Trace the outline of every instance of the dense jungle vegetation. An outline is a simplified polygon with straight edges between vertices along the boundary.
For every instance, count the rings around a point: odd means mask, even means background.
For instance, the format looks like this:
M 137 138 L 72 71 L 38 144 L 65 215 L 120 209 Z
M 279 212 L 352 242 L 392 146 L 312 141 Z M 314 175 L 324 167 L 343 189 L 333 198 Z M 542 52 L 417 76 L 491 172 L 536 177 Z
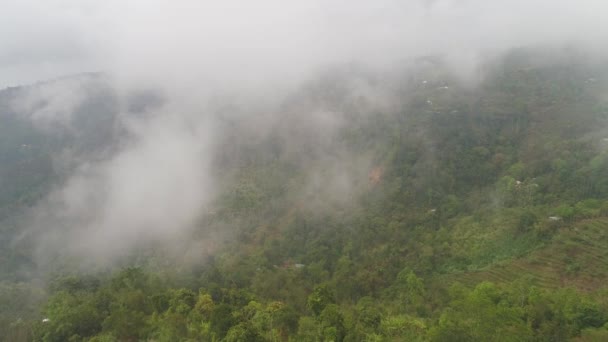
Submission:
M 92 270 L 72 266 L 75 260 L 58 260 L 56 265 L 41 272 L 32 253 L 35 247 L 24 238 L 18 240 L 21 216 L 64 177 L 53 168 L 52 156 L 70 145 L 75 153 L 103 156 L 107 151 L 115 107 L 110 90 L 99 90 L 80 110 L 85 118 L 78 122 L 82 136 L 50 134 L 17 117 L 5 103 L 21 90 L 17 87 L 0 92 L 0 259 L 2 263 L 0 290 L 0 340 L 11 341 L 584 341 L 608 341 L 608 65 L 597 64 L 574 52 L 561 58 L 535 51 L 517 50 L 483 70 L 484 78 L 475 85 L 464 84 L 432 58 L 418 60 L 415 71 L 391 77 L 390 105 L 374 106 L 369 95 L 352 91 L 353 77 L 372 85 L 383 84 L 385 76 L 339 69 L 309 84 L 286 100 L 279 120 L 268 134 L 247 136 L 244 124 L 226 117 L 214 168 L 221 192 L 185 240 L 198 242 L 204 256 L 191 260 L 166 252 L 163 243 L 144 245 L 118 265 Z M 329 131 L 308 127 L 307 113 L 320 108 L 339 116 L 339 124 Z M 138 102 L 153 101 L 143 96 Z

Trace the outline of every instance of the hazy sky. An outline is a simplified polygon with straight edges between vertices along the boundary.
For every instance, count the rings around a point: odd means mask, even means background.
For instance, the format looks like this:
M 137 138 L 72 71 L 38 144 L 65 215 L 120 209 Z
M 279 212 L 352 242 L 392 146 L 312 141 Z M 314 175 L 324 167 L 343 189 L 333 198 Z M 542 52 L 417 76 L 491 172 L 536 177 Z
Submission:
M 205 81 L 221 85 L 229 84 L 236 79 L 244 86 L 281 79 L 298 79 L 315 68 L 333 63 L 356 62 L 383 65 L 412 55 L 434 53 L 449 54 L 455 63 L 464 68 L 470 67 L 479 52 L 486 53 L 517 45 L 576 40 L 587 40 L 602 46 L 608 32 L 608 23 L 603 15 L 608 12 L 608 2 L 601 0 L 379 0 L 374 1 L 342 0 L 262 0 L 258 1 L 230 0 L 214 1 L 196 0 L 2 0 L 0 19 L 0 87 L 27 83 L 83 71 L 111 71 L 131 82 L 147 82 L 158 80 L 180 84 Z

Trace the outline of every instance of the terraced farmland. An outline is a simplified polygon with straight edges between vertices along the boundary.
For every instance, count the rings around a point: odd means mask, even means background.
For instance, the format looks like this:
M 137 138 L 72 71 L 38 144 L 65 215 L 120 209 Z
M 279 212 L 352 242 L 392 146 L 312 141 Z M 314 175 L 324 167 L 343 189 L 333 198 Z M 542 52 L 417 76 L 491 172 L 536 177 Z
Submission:
M 468 285 L 473 285 L 485 280 L 499 283 L 513 281 L 519 279 L 528 279 L 539 286 L 545 288 L 574 287 L 584 291 L 590 291 L 606 285 L 608 281 L 608 218 L 600 218 L 581 221 L 571 226 L 562 228 L 547 245 L 532 252 L 524 257 L 495 264 L 483 270 L 462 273 L 448 276 L 452 279 Z

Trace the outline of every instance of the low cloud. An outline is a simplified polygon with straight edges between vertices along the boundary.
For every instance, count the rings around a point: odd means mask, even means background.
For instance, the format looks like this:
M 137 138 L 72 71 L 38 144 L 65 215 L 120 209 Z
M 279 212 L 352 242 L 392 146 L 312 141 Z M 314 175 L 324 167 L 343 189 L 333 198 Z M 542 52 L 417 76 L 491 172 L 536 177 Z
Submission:
M 0 26 L 0 73 L 7 75 L 0 86 L 12 86 L 76 72 L 101 71 L 117 105 L 113 125 L 122 133 L 110 151 L 95 159 L 80 152 L 68 174 L 51 194 L 34 208 L 30 225 L 41 237 L 41 255 L 54 251 L 107 257 L 128 249 L 142 239 L 161 239 L 192 229 L 217 191 L 212 169 L 218 143 L 225 133 L 221 121 L 237 120 L 241 123 L 242 139 L 262 137 L 288 125 L 283 148 L 300 154 L 299 147 L 315 142 L 320 154 L 343 125 L 352 108 L 361 106 L 370 112 L 395 110 L 401 99 L 384 87 L 397 87 L 394 75 L 380 81 L 349 80 L 346 105 L 341 108 L 288 102 L 306 84 L 331 68 L 359 67 L 384 76 L 404 71 L 399 68 L 423 56 L 437 56 L 445 61 L 452 73 L 467 84 L 475 84 L 481 77 L 483 62 L 515 47 L 542 46 L 560 47 L 575 45 L 593 53 L 604 54 L 608 25 L 598 14 L 608 11 L 606 2 L 589 0 L 485 1 L 480 0 L 360 1 L 333 0 L 293 1 L 275 0 L 249 1 L 89 0 L 9 1 L 2 6 L 5 19 Z M 27 88 L 12 103 L 13 109 L 45 130 L 58 126 L 74 129 L 75 114 L 89 98 L 90 80 L 77 77 Z M 344 162 L 340 150 L 337 156 L 327 156 L 328 166 L 312 173 L 308 189 L 314 193 L 323 187 L 350 197 L 351 183 L 366 176 L 369 168 L 375 167 L 368 157 Z M 151 107 L 149 97 L 138 110 L 133 110 L 132 95 L 144 90 L 163 95 Z M 287 102 L 293 106 L 287 111 L 281 106 Z M 332 189 L 323 178 L 331 179 Z

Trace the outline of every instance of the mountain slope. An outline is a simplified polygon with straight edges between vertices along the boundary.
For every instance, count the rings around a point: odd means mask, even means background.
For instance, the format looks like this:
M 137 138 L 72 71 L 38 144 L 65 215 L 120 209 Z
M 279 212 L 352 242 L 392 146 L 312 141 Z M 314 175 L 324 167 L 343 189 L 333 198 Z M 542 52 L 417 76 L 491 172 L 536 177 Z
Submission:
M 46 273 L 48 298 L 38 314 L 29 309 L 25 322 L 10 319 L 12 312 L 7 310 L 5 324 L 10 334 L 43 341 L 116 340 L 306 341 L 495 340 L 532 341 L 602 338 L 608 336 L 608 304 L 604 298 L 607 271 L 608 153 L 607 69 L 576 55 L 559 59 L 541 51 L 517 50 L 490 65 L 480 85 L 463 84 L 437 60 L 418 62 L 402 73 L 382 76 L 366 70 L 338 69 L 310 83 L 287 98 L 277 111 L 263 116 L 252 115 L 232 102 L 217 111 L 218 139 L 211 169 L 219 195 L 204 209 L 194 228 L 161 241 L 148 240 L 124 258 L 120 267 L 110 267 L 101 272 L 79 270 L 74 258 L 57 259 L 56 273 Z M 84 144 L 81 136 L 73 137 L 76 146 L 95 146 L 100 159 L 119 143 Z M 108 135 L 125 139 L 108 124 Z M 61 184 L 61 176 L 48 177 L 51 184 Z M 112 110 L 95 107 L 112 118 Z M 32 294 L 41 289 L 31 282 Z

